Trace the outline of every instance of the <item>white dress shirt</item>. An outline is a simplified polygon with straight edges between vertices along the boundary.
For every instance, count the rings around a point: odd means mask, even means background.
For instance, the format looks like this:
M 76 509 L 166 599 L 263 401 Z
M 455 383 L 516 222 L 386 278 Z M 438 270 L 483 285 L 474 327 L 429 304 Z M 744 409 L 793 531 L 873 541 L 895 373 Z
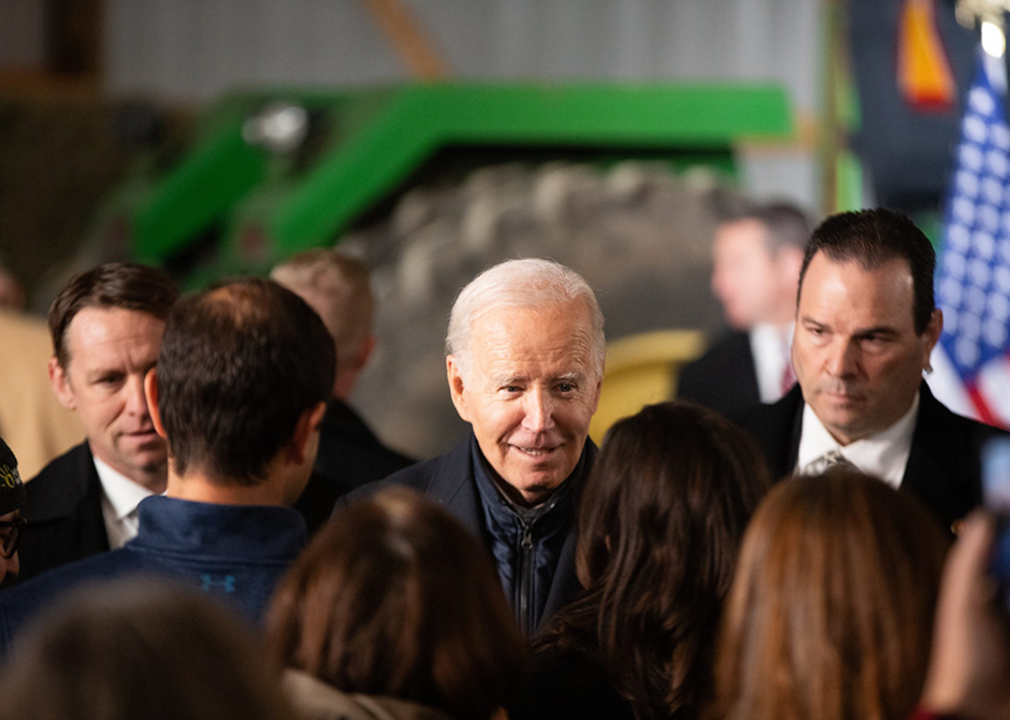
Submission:
M 137 535 L 138 529 L 137 507 L 141 501 L 155 493 L 118 472 L 98 458 L 94 457 L 95 466 L 103 489 L 102 502 L 102 512 L 109 542 L 110 549 L 118 549 Z
M 849 462 L 864 473 L 879 477 L 895 488 L 900 485 L 910 453 L 920 400 L 918 391 L 909 410 L 889 428 L 844 446 L 839 445 L 824 426 L 809 405 L 803 406 L 802 429 L 795 474 L 808 474 L 819 471 L 822 456 L 831 451 L 838 451 Z
M 791 323 L 784 326 L 761 324 L 754 326 L 749 332 L 750 347 L 754 361 L 761 403 L 773 403 L 782 397 L 782 379 L 786 365 L 791 362 L 790 351 L 794 325 Z

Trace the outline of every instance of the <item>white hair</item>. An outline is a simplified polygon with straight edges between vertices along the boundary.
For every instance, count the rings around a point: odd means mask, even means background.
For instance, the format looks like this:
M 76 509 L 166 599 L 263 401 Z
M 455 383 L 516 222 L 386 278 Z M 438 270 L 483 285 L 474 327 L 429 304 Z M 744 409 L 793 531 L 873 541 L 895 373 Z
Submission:
M 604 319 L 593 291 L 584 278 L 571 269 L 552 260 L 535 258 L 508 260 L 483 271 L 460 292 L 452 307 L 446 339 L 446 353 L 455 357 L 462 375 L 467 376 L 469 370 L 471 333 L 475 321 L 488 310 L 501 308 L 535 308 L 579 302 L 583 302 L 589 312 L 591 329 L 591 350 L 594 367 L 602 378 L 605 356 Z

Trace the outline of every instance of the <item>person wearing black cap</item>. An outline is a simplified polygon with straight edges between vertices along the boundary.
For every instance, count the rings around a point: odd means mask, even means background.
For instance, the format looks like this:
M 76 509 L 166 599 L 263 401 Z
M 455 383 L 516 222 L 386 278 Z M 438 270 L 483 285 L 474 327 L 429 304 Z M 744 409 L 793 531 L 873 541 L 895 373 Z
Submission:
M 26 492 L 18 471 L 16 458 L 6 443 L 0 437 L 0 585 L 8 575 L 16 577 L 20 569 L 17 548 L 20 534 L 26 523 L 20 513 L 26 503 Z

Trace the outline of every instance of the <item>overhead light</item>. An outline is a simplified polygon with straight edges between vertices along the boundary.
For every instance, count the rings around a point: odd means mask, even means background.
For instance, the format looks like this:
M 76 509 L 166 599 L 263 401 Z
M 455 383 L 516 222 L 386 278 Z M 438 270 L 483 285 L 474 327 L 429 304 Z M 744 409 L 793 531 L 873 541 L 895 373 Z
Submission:
M 306 109 L 298 105 L 287 103 L 275 103 L 266 106 L 255 115 L 247 120 L 243 126 L 243 138 L 250 144 L 262 146 L 274 153 L 283 154 L 293 151 L 305 140 L 309 129 L 309 115 Z

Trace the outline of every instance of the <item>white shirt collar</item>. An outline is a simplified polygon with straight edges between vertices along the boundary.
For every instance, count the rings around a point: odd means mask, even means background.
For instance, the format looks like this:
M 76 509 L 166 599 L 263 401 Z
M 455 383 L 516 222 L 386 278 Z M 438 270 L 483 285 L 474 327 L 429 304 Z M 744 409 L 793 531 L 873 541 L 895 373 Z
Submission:
M 804 405 L 801 436 L 795 472 L 801 475 L 805 468 L 831 450 L 836 450 L 861 471 L 881 478 L 896 488 L 900 485 L 909 456 L 920 402 L 918 391 L 909 409 L 899 420 L 884 430 L 861 439 L 842 447 L 831 435 L 809 405 Z
M 751 328 L 748 334 L 752 353 L 761 401 L 765 403 L 776 402 L 782 395 L 782 378 L 787 363 L 791 362 L 790 349 L 794 327 L 793 322 L 786 325 L 758 324 Z
M 117 519 L 121 521 L 134 512 L 141 501 L 154 494 L 152 491 L 115 470 L 96 456 L 93 459 L 102 486 L 104 495 L 110 504 Z

